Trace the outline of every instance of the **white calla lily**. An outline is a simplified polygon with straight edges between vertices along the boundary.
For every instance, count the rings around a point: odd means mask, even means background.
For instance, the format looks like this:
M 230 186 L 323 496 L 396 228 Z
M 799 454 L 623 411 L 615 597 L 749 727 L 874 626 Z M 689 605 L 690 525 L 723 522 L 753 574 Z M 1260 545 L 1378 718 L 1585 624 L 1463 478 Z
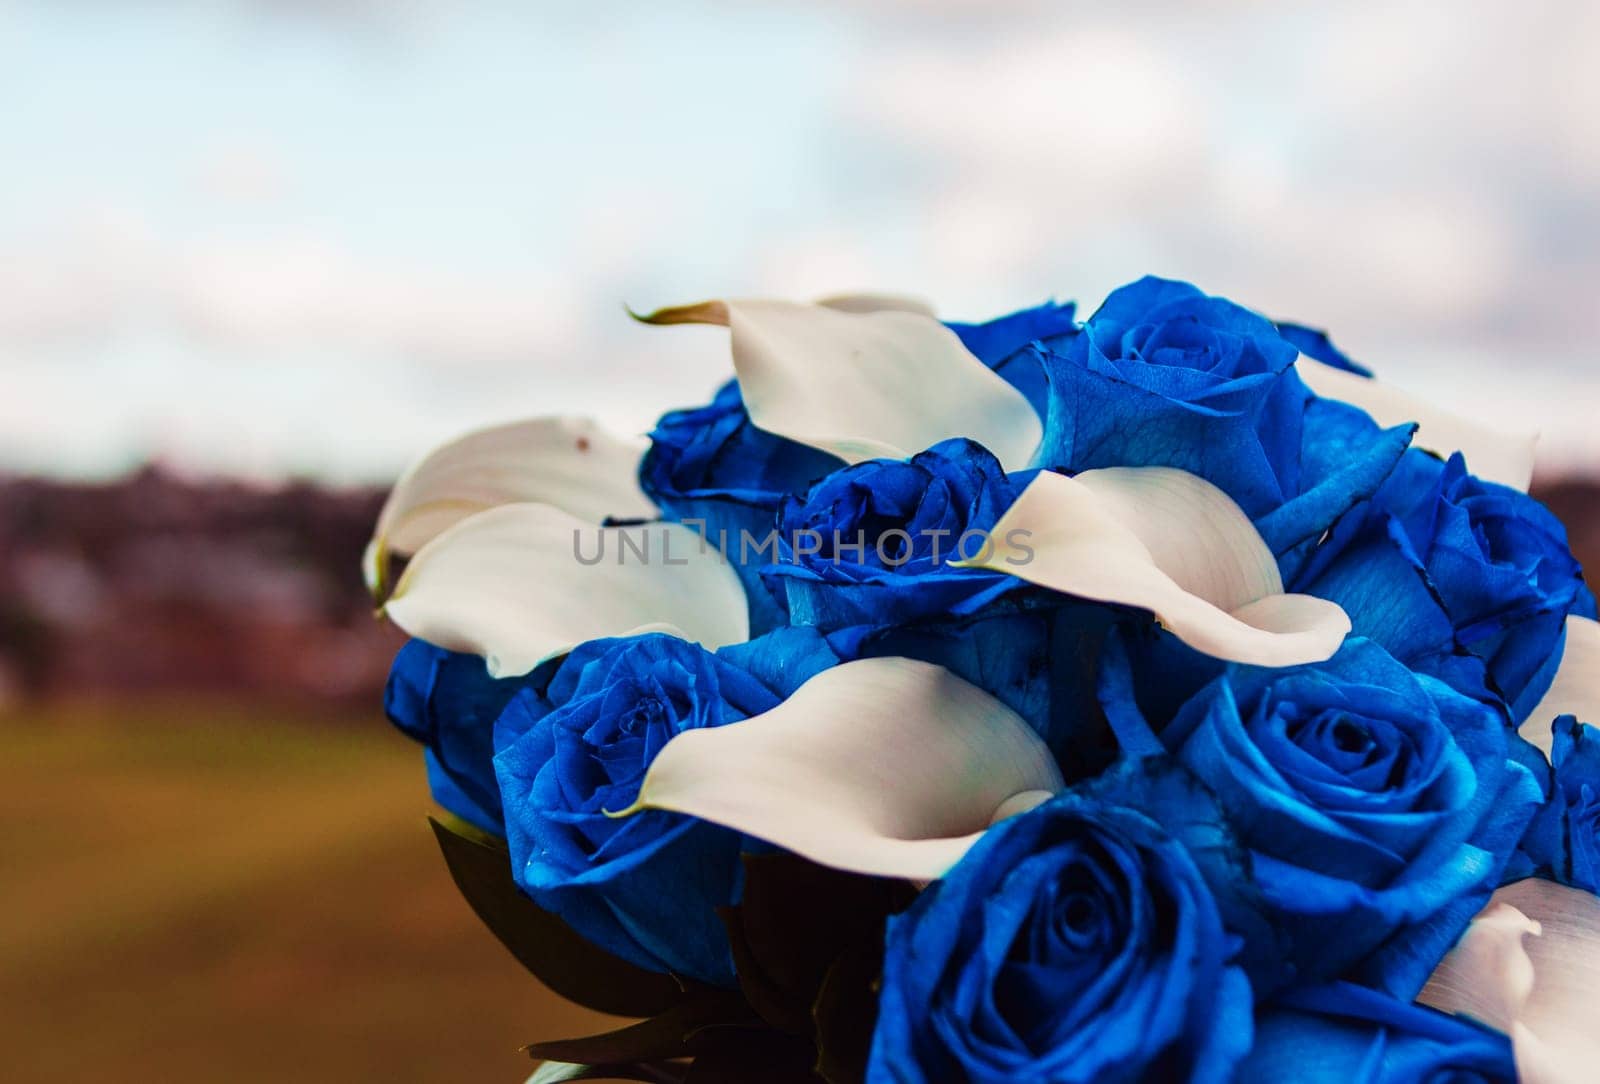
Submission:
M 1570 614 L 1566 621 L 1566 638 L 1562 657 L 1550 687 L 1539 703 L 1522 722 L 1519 731 L 1522 737 L 1549 756 L 1553 738 L 1551 724 L 1558 716 L 1570 714 L 1582 722 L 1600 725 L 1600 622 Z
M 888 305 L 883 297 L 809 305 L 775 301 L 715 301 L 659 311 L 639 319 L 652 324 L 704 323 L 730 327 L 734 366 L 747 410 L 755 426 L 855 462 L 876 457 L 907 458 L 948 437 L 967 437 L 985 445 L 1009 471 L 1028 466 L 1043 436 L 1042 423 L 1025 397 L 968 351 L 955 334 L 926 312 Z
M 845 663 L 814 676 L 778 707 L 735 724 L 683 732 L 667 743 L 652 762 L 635 805 L 618 816 L 650 808 L 689 814 L 770 841 L 819 863 L 856 872 L 921 880 L 935 879 L 952 867 L 994 820 L 1028 809 L 1062 789 L 1062 779 L 1049 750 L 1023 719 L 990 695 L 936 665 L 903 658 L 874 658 Z
M 1600 987 L 1600 898 L 1585 891 L 1530 877 L 1498 890 L 1452 952 L 1440 963 L 1418 1000 L 1444 1011 L 1471 1017 L 1511 1035 L 1520 1080 L 1528 1084 L 1581 1084 L 1594 1078 L 1595 1067 L 1600 1064 L 1600 1004 L 1594 992 Z
M 1481 478 L 1526 491 L 1532 478 L 1538 434 L 1505 432 L 1487 424 L 1440 409 L 1377 379 L 1364 377 L 1301 355 L 1295 366 L 1305 384 L 1319 396 L 1349 403 L 1366 411 L 1381 427 L 1418 423 L 1414 444 L 1446 457 L 1460 450 L 1470 471 Z
M 657 509 L 638 487 L 637 469 L 647 442 L 616 437 L 588 418 L 552 416 L 535 418 L 471 431 L 432 450 L 410 467 L 393 487 L 381 512 L 362 564 L 369 589 L 379 598 L 387 585 L 389 559 L 392 555 L 409 556 L 450 526 L 475 513 L 506 503 L 531 502 L 549 504 L 595 525 L 607 518 L 654 518 Z
M 904 295 L 873 293 L 845 293 L 818 298 L 815 304 L 845 312 L 862 313 L 884 311 L 901 311 L 919 314 L 936 319 L 936 311 L 930 303 L 922 299 Z
M 1163 467 L 1093 469 L 1073 477 L 1047 472 L 1035 478 L 990 533 L 991 546 L 963 565 L 1008 573 L 1028 582 L 1087 599 L 1149 610 L 1184 643 L 1213 657 L 1263 666 L 1285 666 L 1326 660 L 1336 651 L 1351 627 L 1348 616 L 1335 602 L 1285 592 L 1274 557 L 1239 506 L 1218 488 L 1189 472 Z
M 462 520 L 424 545 L 407 565 L 383 611 L 407 633 L 444 648 L 484 655 L 491 673 L 501 677 L 520 674 L 588 639 L 666 630 L 714 648 L 748 639 L 747 599 L 735 572 L 698 534 L 680 525 L 661 523 L 603 529 L 548 504 L 517 503 L 498 506 Z

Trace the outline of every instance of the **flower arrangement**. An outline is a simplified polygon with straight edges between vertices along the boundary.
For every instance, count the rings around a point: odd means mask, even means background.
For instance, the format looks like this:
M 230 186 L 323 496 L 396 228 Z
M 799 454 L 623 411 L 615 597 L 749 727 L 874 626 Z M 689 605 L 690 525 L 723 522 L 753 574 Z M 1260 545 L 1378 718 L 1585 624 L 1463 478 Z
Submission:
M 1533 440 L 1444 413 L 1376 379 L 1315 330 L 1272 320 L 1183 283 L 1147 278 L 1117 290 L 1083 322 L 1071 304 L 1048 304 L 980 324 L 942 323 L 920 303 L 892 297 L 710 302 L 639 317 L 647 323 L 726 326 L 735 376 L 707 406 L 665 414 L 644 446 L 571 418 L 542 418 L 472 433 L 427 455 L 400 480 L 381 515 L 365 569 L 386 614 L 414 638 L 397 657 L 386 697 L 392 721 L 423 744 L 446 862 L 474 910 L 537 977 L 568 999 L 641 1021 L 602 1035 L 532 1044 L 536 1082 L 606 1078 L 670 1081 L 1581 1081 L 1600 1055 L 1600 737 L 1581 720 L 1600 720 L 1600 623 L 1561 525 L 1529 495 Z

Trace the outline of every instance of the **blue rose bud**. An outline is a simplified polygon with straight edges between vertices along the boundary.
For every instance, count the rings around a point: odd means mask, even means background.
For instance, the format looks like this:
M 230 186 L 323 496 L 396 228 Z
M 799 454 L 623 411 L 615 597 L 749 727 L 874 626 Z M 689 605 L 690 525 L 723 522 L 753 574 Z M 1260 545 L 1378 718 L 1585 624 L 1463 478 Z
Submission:
M 502 806 L 493 767 L 494 725 L 506 704 L 522 689 L 547 681 L 550 666 L 542 667 L 526 676 L 502 679 L 491 678 L 481 656 L 451 652 L 413 638 L 396 655 L 385 691 L 385 714 L 403 732 L 424 745 L 430 788 L 436 802 L 450 812 L 491 834 L 504 836 Z
M 814 634 L 787 629 L 716 654 L 670 635 L 654 634 L 584 643 L 567 656 L 543 692 L 527 688 L 508 704 L 496 728 L 499 749 L 494 762 L 504 806 L 513 877 L 531 898 L 596 944 L 640 966 L 728 986 L 734 981 L 732 960 L 716 908 L 736 902 L 741 882 L 739 833 L 682 815 L 652 810 L 619 819 L 606 815 L 632 806 L 651 761 L 671 738 L 690 729 L 721 726 L 769 710 L 808 677 L 835 660 Z
M 1254 877 L 1294 948 L 1294 962 L 1308 979 L 1341 975 L 1357 963 L 1372 981 L 1401 996 L 1412 996 L 1498 883 L 1501 868 L 1540 800 L 1540 785 L 1509 748 L 1514 738 L 1496 712 L 1425 675 L 1414 674 L 1370 641 L 1354 639 L 1327 663 L 1277 670 L 1232 666 L 1192 698 L 1161 734 L 1162 740 L 1216 796 L 1235 833 L 1252 855 Z
M 971 614 L 1017 583 L 1005 574 L 955 567 L 950 562 L 978 556 L 994 544 L 988 533 L 1017 494 L 997 460 L 982 445 L 963 439 L 947 440 L 907 460 L 872 460 L 846 467 L 823 478 L 804 497 L 785 501 L 778 521 L 777 560 L 761 571 L 770 586 L 785 597 L 792 622 L 831 630 L 846 626 L 899 624 L 925 617 Z
M 889 923 L 881 1000 L 868 1077 L 903 1084 L 950 1081 L 1085 1082 L 1121 1080 L 1224 1081 L 1250 1044 L 1252 996 L 1248 979 L 1229 959 L 1231 946 L 1216 903 L 1188 850 L 1142 813 L 1084 795 L 1068 794 L 990 830 L 945 878 L 929 887 L 910 910 Z
M 1266 512 L 1299 493 L 1298 462 L 1306 392 L 1291 373 L 1298 350 L 1279 335 L 1272 322 L 1224 299 L 1209 297 L 1189 284 L 1148 277 L 1114 291 L 1084 325 L 1083 333 L 1041 355 L 1052 388 L 1041 462 L 1075 471 L 1101 467 L 1164 465 L 1194 472 L 1226 490 L 1252 517 Z
M 762 588 L 756 570 L 763 560 L 744 544 L 747 538 L 762 543 L 770 535 L 778 508 L 787 495 L 802 492 L 814 481 L 841 465 L 835 456 L 755 428 L 750 420 L 736 382 L 730 380 L 707 406 L 666 413 L 658 422 L 640 466 L 640 485 L 668 519 L 692 522 L 711 543 L 723 551 L 738 570 L 749 600 L 752 630 L 755 634 L 784 624 L 783 607 Z
M 1552 725 L 1553 737 L 1549 764 L 1550 786 L 1548 799 L 1530 825 L 1506 874 L 1507 881 L 1530 875 L 1538 875 L 1591 892 L 1600 893 L 1600 732 L 1570 715 L 1558 717 Z
M 1593 616 L 1594 604 L 1560 522 L 1532 496 L 1471 476 L 1459 454 L 1443 462 L 1421 451 L 1410 450 L 1374 497 L 1342 521 L 1311 559 L 1294 587 L 1339 602 L 1350 615 L 1356 633 L 1376 639 L 1404 662 L 1446 676 L 1458 643 L 1482 660 L 1514 720 L 1522 720 L 1548 687 L 1560 657 L 1567 613 Z M 1430 620 L 1431 613 L 1442 608 L 1445 621 Z

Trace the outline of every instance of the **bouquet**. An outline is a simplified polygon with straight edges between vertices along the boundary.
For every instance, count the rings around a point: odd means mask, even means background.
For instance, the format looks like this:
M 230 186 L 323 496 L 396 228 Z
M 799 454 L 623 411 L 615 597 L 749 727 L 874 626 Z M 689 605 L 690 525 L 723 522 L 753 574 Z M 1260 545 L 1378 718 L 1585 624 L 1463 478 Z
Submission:
M 705 406 L 667 413 L 639 445 L 575 418 L 541 418 L 471 433 L 423 457 L 393 489 L 365 560 L 385 614 L 414 638 L 397 655 L 386 697 L 392 721 L 423 744 L 448 868 L 477 914 L 542 982 L 572 1001 L 638 1021 L 606 1034 L 531 1044 L 535 1080 L 987 1082 L 1591 1080 L 1600 1049 L 1600 734 L 1600 623 L 1561 524 L 1529 495 L 1533 439 L 1442 412 L 1375 378 L 1318 331 L 1266 317 L 1181 282 L 1147 278 L 1114 291 L 1088 319 L 1055 302 L 978 324 L 941 323 L 924 304 L 890 296 L 708 302 L 638 317 L 649 325 L 712 324 L 728 330 L 734 378 Z

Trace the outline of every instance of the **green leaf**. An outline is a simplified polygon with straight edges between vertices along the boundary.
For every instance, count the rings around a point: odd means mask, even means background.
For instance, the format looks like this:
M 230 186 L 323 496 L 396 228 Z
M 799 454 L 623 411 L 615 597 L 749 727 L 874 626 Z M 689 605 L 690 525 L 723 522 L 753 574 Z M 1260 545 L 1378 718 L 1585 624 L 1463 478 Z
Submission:
M 840 955 L 828 970 L 812 1011 L 815 1024 L 817 1057 L 816 1072 L 830 1084 L 860 1084 L 864 1080 L 878 1008 L 883 949 L 881 937 L 873 942 L 863 943 Z
M 488 837 L 469 838 L 429 818 L 455 884 L 479 918 L 527 969 L 558 995 L 596 1011 L 619 1016 L 650 1017 L 683 1002 L 686 988 L 671 976 L 646 971 L 616 957 L 585 940 L 555 916 L 541 909 L 517 887 L 512 877 L 509 855 L 503 844 Z M 593 1061 L 582 1057 L 562 1060 Z
M 721 1035 L 716 1043 L 695 1057 L 683 1084 L 750 1084 L 753 1080 L 765 1084 L 822 1084 L 812 1069 L 813 1050 L 809 1042 L 773 1032 L 731 1032 Z
M 702 988 L 653 1018 L 609 1032 L 581 1038 L 546 1041 L 528 1045 L 523 1049 L 535 1058 L 589 1064 L 640 1062 L 691 1056 L 716 1045 L 720 1033 L 732 1030 L 762 1030 L 764 1025 L 739 992 Z
M 741 987 L 756 1010 L 775 1027 L 801 1036 L 813 1033 L 812 1009 L 829 969 L 841 953 L 863 943 L 881 944 L 885 918 L 911 904 L 916 891 L 904 881 L 864 876 L 827 868 L 790 853 L 744 854 L 745 888 L 740 905 L 723 913 Z

